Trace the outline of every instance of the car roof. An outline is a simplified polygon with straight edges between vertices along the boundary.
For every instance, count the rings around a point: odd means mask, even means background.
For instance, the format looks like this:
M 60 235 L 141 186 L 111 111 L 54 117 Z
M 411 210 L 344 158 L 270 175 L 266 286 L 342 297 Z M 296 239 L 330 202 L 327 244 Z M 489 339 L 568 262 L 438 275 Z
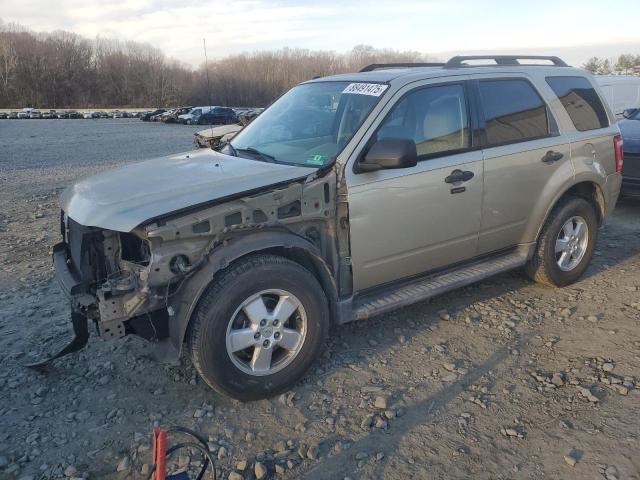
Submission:
M 347 73 L 315 78 L 303 83 L 311 83 L 333 81 L 341 81 L 371 83 L 390 83 L 401 85 L 424 79 L 456 76 L 463 75 L 501 73 L 516 73 L 525 74 L 531 72 L 536 72 L 551 76 L 560 75 L 576 75 L 583 76 L 587 73 L 584 70 L 572 67 L 537 65 L 521 65 L 505 66 L 462 66 L 454 68 L 434 67 L 412 67 L 392 68 L 363 72 Z
M 640 84 L 640 77 L 628 75 L 594 75 L 594 77 L 598 83 L 602 86 L 606 85 L 629 84 Z

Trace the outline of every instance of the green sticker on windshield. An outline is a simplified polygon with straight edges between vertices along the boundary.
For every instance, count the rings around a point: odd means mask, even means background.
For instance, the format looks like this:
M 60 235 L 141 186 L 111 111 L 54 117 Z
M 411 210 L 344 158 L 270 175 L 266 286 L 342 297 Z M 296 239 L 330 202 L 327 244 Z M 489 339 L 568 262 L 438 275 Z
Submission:
M 326 155 L 316 154 L 312 154 L 307 157 L 306 162 L 307 164 L 316 165 L 324 165 L 327 160 L 328 160 L 328 156 Z

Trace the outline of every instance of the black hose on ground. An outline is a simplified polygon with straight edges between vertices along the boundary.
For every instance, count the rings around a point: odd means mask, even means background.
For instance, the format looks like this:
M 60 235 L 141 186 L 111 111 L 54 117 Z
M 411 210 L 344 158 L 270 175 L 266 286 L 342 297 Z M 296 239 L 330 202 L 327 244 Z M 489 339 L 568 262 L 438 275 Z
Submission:
M 216 480 L 216 474 L 215 463 L 212 456 L 212 453 L 209 449 L 206 439 L 194 431 L 185 427 L 175 426 L 166 430 L 166 434 L 175 433 L 183 434 L 194 438 L 198 442 L 184 442 L 167 449 L 166 454 L 167 458 L 175 452 L 181 449 L 188 448 L 192 448 L 198 450 L 203 455 L 204 461 L 196 480 L 202 480 L 206 472 L 207 468 L 211 465 L 211 479 Z M 152 465 L 151 470 L 146 480 L 151 480 L 156 470 L 157 465 Z

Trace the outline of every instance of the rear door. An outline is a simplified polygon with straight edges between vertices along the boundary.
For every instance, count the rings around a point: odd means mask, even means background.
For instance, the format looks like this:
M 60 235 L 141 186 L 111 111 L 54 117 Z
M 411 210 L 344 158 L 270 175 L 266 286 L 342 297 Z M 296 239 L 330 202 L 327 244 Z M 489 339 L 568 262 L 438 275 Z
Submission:
M 581 76 L 546 76 L 546 82 L 557 96 L 576 130 L 567 132 L 567 136 L 571 144 L 573 162 L 577 172 L 599 166 L 607 174 L 613 173 L 615 169 L 615 159 L 612 142 L 612 136 L 617 132 L 615 127 L 609 129 L 611 120 L 603 103 L 595 89 L 588 78 Z
M 473 82 L 481 118 L 480 127 L 483 132 L 484 188 L 482 203 L 482 220 L 478 243 L 478 253 L 483 254 L 534 241 L 527 228 L 537 203 L 541 197 L 554 189 L 551 179 L 556 177 L 565 179 L 573 175 L 569 144 L 559 133 L 556 121 L 542 96 L 527 77 L 517 74 L 479 76 Z

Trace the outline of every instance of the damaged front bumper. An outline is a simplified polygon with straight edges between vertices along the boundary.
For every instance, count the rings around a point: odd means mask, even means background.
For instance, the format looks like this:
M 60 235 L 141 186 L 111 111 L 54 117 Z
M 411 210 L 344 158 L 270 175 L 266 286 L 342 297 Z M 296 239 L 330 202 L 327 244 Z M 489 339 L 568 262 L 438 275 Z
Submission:
M 79 350 L 87 344 L 89 336 L 88 321 L 94 322 L 99 336 L 103 338 L 114 338 L 133 333 L 149 339 L 159 339 L 166 335 L 166 329 L 163 325 L 167 310 L 162 310 L 169 287 L 152 289 L 146 288 L 143 281 L 148 273 L 148 267 L 121 260 L 124 243 L 120 235 L 131 235 L 79 225 L 62 213 L 61 218 L 61 230 L 63 241 L 53 247 L 52 258 L 56 278 L 63 293 L 69 299 L 74 339 L 57 353 L 46 360 L 26 365 L 31 368 L 42 370 L 54 360 Z
M 93 303 L 93 297 L 86 295 L 88 291 L 88 287 L 87 282 L 81 280 L 78 276 L 72 269 L 70 265 L 70 254 L 68 245 L 64 242 L 60 242 L 53 247 L 52 258 L 57 281 L 66 297 L 74 303 L 78 303 L 78 309 L 83 303 L 79 301 L 85 294 L 89 303 Z
M 74 336 L 72 340 L 54 354 L 43 360 L 25 365 L 26 367 L 40 371 L 44 370 L 55 360 L 62 357 L 80 350 L 88 343 L 89 336 L 87 310 L 93 302 L 93 297 L 87 294 L 87 284 L 81 280 L 71 267 L 69 247 L 66 243 L 62 242 L 54 245 L 52 257 L 57 280 L 63 293 L 69 300 L 71 304 L 71 319 Z

